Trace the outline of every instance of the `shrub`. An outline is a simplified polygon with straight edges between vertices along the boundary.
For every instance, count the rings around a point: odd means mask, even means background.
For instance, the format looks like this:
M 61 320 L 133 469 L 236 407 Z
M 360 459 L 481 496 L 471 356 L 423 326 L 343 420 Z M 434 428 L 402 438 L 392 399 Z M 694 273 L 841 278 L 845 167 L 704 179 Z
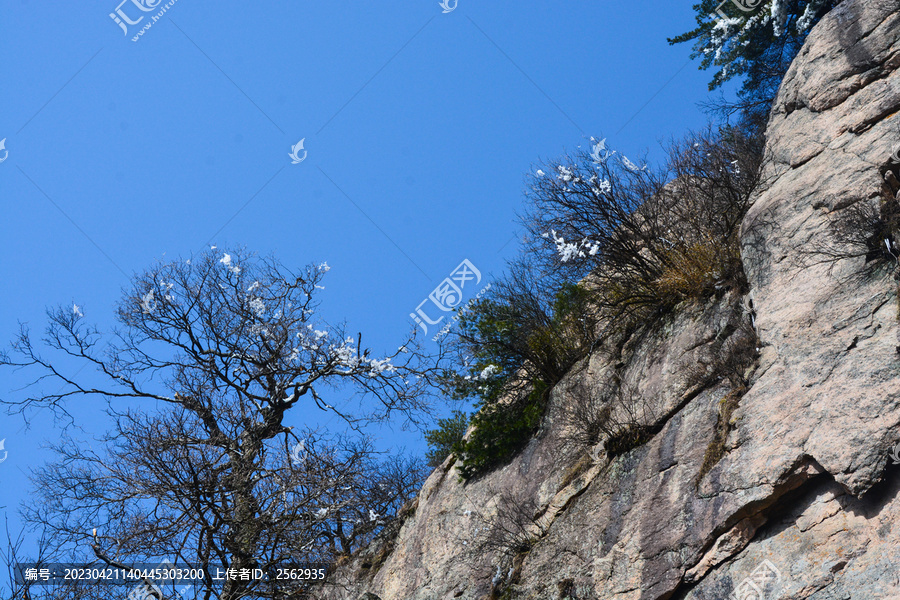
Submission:
M 562 409 L 563 445 L 569 449 L 592 447 L 603 441 L 608 458 L 614 458 L 649 441 L 658 430 L 656 412 L 651 402 L 632 386 L 610 381 L 595 392 L 583 381 L 568 389 L 567 401 Z
M 744 288 L 746 284 L 739 256 L 737 237 L 740 222 L 749 205 L 750 195 L 759 182 L 763 151 L 763 138 L 754 128 L 722 127 L 687 136 L 683 141 L 669 145 L 666 169 L 658 171 L 639 166 L 607 149 L 604 141 L 595 142 L 591 152 L 583 151 L 544 168 L 555 175 L 550 176 L 542 169 L 532 178 L 528 209 L 523 219 L 529 233 L 529 250 L 539 256 L 544 270 L 575 279 L 590 273 L 590 283 L 596 288 L 593 301 L 610 323 L 648 323 L 687 299 L 701 299 L 727 288 Z
M 607 402 L 600 401 L 590 394 L 587 385 L 583 383 L 579 383 L 567 390 L 566 400 L 561 408 L 561 426 L 563 450 L 570 452 L 576 452 L 585 448 L 591 448 L 598 444 L 603 437 L 605 425 L 610 419 L 611 404 Z
M 858 200 L 849 206 L 833 210 L 828 216 L 826 233 L 812 241 L 802 255 L 801 260 L 807 263 L 818 264 L 824 263 L 832 267 L 842 260 L 857 258 L 864 258 L 866 267 L 863 272 L 891 263 L 896 264 L 900 259 L 900 204 L 895 198 Z
M 557 289 L 552 278 L 541 278 L 529 269 L 530 265 L 521 262 L 513 265 L 509 275 L 492 286 L 490 295 L 477 302 L 461 320 L 456 342 L 462 366 L 458 372 L 448 374 L 447 384 L 455 398 L 476 398 L 478 410 L 470 422 L 474 427 L 468 439 L 461 442 L 455 452 L 461 460 L 459 471 L 463 479 L 469 479 L 507 462 L 526 444 L 537 430 L 545 413 L 551 389 L 578 360 L 585 355 L 594 339 L 595 322 L 589 305 L 590 295 L 580 286 L 562 283 Z
M 544 534 L 545 529 L 540 520 L 543 511 L 533 497 L 524 498 L 509 491 L 494 493 L 497 498 L 496 511 L 490 518 L 480 513 L 475 513 L 477 519 L 482 523 L 481 533 L 475 545 L 479 553 L 498 553 L 502 558 L 511 559 L 519 555 L 529 552 Z
M 608 438 L 606 445 L 606 450 L 607 456 L 611 459 L 626 453 L 633 449 L 643 445 L 652 439 L 656 432 L 652 426 L 637 424 L 631 424 L 621 429 Z
M 727 240 L 717 239 L 708 235 L 706 239 L 687 246 L 673 248 L 667 252 L 666 263 L 656 283 L 658 295 L 662 298 L 669 298 L 672 305 L 691 298 L 700 298 L 712 292 L 720 281 L 734 276 L 740 268 L 740 257 L 735 244 L 729 244 Z
M 427 432 L 425 438 L 430 450 L 425 454 L 429 466 L 436 467 L 443 463 L 446 458 L 458 450 L 464 438 L 468 424 L 468 416 L 460 411 L 454 411 L 450 417 L 438 420 L 438 428 Z

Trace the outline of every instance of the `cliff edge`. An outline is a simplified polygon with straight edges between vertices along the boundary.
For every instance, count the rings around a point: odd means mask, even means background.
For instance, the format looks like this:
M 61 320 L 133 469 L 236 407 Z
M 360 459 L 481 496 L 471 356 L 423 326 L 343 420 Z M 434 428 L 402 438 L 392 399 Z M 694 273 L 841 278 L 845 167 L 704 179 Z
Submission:
M 900 141 L 900 2 L 896 0 L 846 0 L 815 27 L 783 81 L 769 120 L 764 180 L 741 227 L 741 253 L 751 292 L 743 298 L 726 295 L 703 306 L 685 306 L 651 334 L 621 343 L 602 344 L 553 389 L 550 411 L 539 433 L 510 464 L 466 484 L 460 482 L 451 458 L 432 473 L 412 506 L 368 549 L 339 567 L 322 599 L 423 600 L 502 598 L 514 599 L 717 600 L 724 598 L 900 599 L 900 468 L 890 457 L 900 441 L 900 355 L 896 263 L 871 269 L 865 257 L 829 252 L 829 238 L 847 215 L 876 214 L 897 197 Z M 567 451 L 564 411 L 585 398 L 607 402 L 622 391 L 648 399 L 644 411 L 649 441 L 613 457 L 600 446 L 584 453 Z M 739 378 L 697 378 L 696 367 L 732 358 L 749 327 L 754 333 L 752 361 L 740 363 Z

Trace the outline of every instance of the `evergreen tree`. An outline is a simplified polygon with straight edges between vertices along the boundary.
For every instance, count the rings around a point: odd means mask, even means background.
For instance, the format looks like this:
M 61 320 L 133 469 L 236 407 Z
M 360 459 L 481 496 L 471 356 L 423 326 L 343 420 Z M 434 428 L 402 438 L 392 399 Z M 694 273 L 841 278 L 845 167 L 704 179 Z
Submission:
M 704 70 L 714 66 L 718 68 L 709 85 L 711 91 L 735 77 L 745 77 L 737 107 L 748 112 L 768 111 L 779 85 L 791 62 L 798 53 L 811 29 L 826 13 L 839 4 L 841 0 L 702 0 L 694 6 L 698 28 L 668 40 L 672 44 L 694 41 L 692 58 L 701 58 L 700 68 Z

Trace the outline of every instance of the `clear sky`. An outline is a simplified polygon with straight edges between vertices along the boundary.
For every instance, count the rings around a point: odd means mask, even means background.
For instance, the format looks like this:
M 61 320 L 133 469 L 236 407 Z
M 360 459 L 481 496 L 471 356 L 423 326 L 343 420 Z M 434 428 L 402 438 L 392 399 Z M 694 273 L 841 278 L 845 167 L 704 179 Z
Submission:
M 151 21 L 168 2 L 157 0 L 66 2 L 8 0 L 0 5 L 0 138 L 6 142 L 0 153 L 0 282 L 0 341 L 12 339 L 20 320 L 40 331 L 46 305 L 79 303 L 88 319 L 106 328 L 128 277 L 159 259 L 187 257 L 212 245 L 243 245 L 292 265 L 327 261 L 331 267 L 322 297 L 325 320 L 346 320 L 374 349 L 393 349 L 414 325 L 409 313 L 465 258 L 489 280 L 517 250 L 515 214 L 522 207 L 524 178 L 536 165 L 599 136 L 625 155 L 658 158 L 660 142 L 706 123 L 698 103 L 710 98 L 707 73 L 698 71 L 687 46 L 670 47 L 665 40 L 695 26 L 690 0 L 519 2 L 490 3 L 462 0 L 446 14 L 436 0 L 412 2 L 258 2 L 175 0 L 156 22 Z M 0 463 L 1 511 L 18 530 L 18 506 L 29 499 L 26 473 L 49 458 L 40 445 L 60 437 L 60 429 L 47 417 L 33 419 L 27 432 L 20 417 L 0 416 L 0 439 L 5 439 L 6 460 Z M 97 404 L 73 406 L 74 418 L 91 433 L 106 429 Z M 421 436 L 383 431 L 383 442 L 422 450 Z M 0 371 L 0 396 L 15 399 L 20 379 Z M 305 160 L 294 165 L 288 153 L 303 138 Z M 109 16 L 119 10 L 126 32 Z

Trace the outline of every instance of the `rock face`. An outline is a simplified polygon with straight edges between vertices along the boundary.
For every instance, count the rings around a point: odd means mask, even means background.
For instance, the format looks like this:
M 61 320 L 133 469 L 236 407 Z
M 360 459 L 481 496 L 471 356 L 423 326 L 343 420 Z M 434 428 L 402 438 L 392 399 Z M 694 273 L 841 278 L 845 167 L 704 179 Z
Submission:
M 900 0 L 846 0 L 817 25 L 784 80 L 769 122 L 766 179 L 743 223 L 741 245 L 752 301 L 727 296 L 712 303 L 682 310 L 655 333 L 617 348 L 599 348 L 554 389 L 546 424 L 520 455 L 507 466 L 463 486 L 449 460 L 430 476 L 395 536 L 340 567 L 321 599 L 439 600 L 487 598 L 661 600 L 779 599 L 900 599 L 900 466 L 891 463 L 892 448 L 900 442 L 900 350 L 897 287 L 892 268 L 868 269 L 863 256 L 821 261 L 812 250 L 826 244 L 833 223 L 854 207 L 879 204 L 899 191 L 884 179 L 898 174 L 891 157 L 900 141 Z M 568 451 L 564 412 L 581 397 L 603 398 L 613 377 L 633 393 L 651 400 L 644 411 L 655 435 L 646 443 L 611 459 L 596 448 L 590 453 Z M 746 327 L 752 312 L 759 341 L 758 361 L 743 373 L 747 385 L 738 391 L 733 380 L 699 385 L 695 367 L 722 356 Z

